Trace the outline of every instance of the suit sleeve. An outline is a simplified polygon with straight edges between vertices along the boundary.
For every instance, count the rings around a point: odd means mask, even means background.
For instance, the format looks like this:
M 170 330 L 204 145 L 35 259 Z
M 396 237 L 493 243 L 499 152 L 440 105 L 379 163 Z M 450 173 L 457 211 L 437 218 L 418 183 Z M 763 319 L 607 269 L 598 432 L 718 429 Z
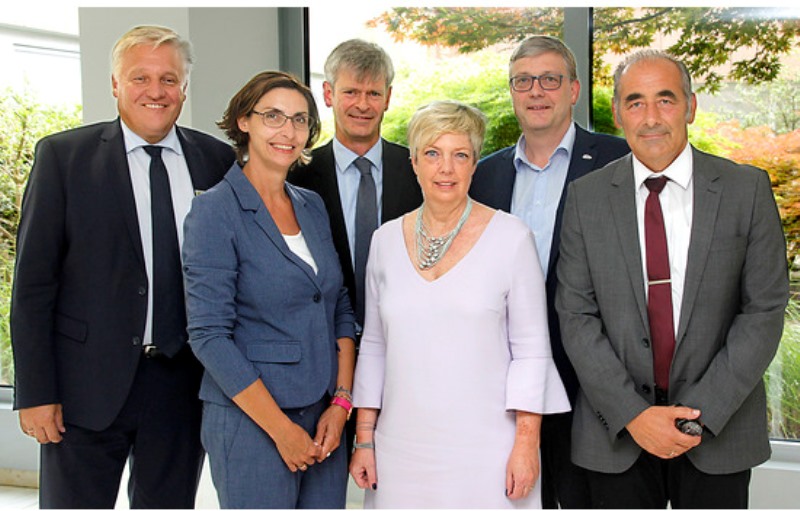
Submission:
M 60 402 L 53 335 L 56 302 L 59 290 L 59 279 L 65 247 L 65 197 L 62 174 L 54 147 L 48 139 L 43 139 L 37 146 L 35 159 L 23 199 L 21 220 L 18 229 L 16 262 L 10 321 L 15 370 L 15 409 Z
M 590 270 L 590 262 L 584 239 L 582 220 L 578 206 L 581 194 L 576 182 L 570 185 L 564 212 L 564 218 L 561 233 L 560 256 L 557 268 L 558 285 L 556 299 L 556 305 L 560 322 L 563 345 L 577 373 L 581 388 L 596 412 L 605 423 L 612 443 L 630 421 L 651 405 L 638 395 L 627 369 L 615 351 L 606 333 Z
M 782 335 L 785 308 L 788 300 L 789 290 L 785 240 L 780 219 L 767 173 L 759 170 L 754 187 L 754 201 L 750 215 L 751 220 L 748 233 L 745 258 L 740 281 L 740 308 L 734 318 L 724 343 L 700 379 L 678 398 L 681 403 L 699 408 L 702 413 L 701 420 L 712 433 L 718 434 L 761 380 L 776 352 Z
M 184 239 L 183 254 L 189 340 L 190 346 L 207 371 L 227 396 L 231 399 L 258 379 L 260 374 L 234 343 L 233 334 L 237 314 L 236 299 L 239 272 L 235 232 L 231 216 L 227 214 L 221 200 L 209 200 L 218 190 L 213 190 L 195 198 L 184 224 Z

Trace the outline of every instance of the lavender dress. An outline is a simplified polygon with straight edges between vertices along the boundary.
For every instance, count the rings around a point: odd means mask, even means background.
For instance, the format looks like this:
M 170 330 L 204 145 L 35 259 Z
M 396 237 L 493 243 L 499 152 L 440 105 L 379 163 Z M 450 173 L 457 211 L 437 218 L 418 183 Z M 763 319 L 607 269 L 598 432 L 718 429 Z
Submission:
M 373 237 L 367 272 L 367 306 L 365 326 L 355 378 L 354 406 L 380 409 L 375 435 L 378 490 L 367 490 L 365 508 L 541 508 L 539 483 L 526 499 L 511 501 L 505 495 L 506 464 L 515 438 L 515 409 L 545 414 L 569 411 L 569 403 L 552 358 L 548 335 L 544 282 L 531 232 L 518 218 L 497 211 L 476 243 L 458 264 L 434 282 L 425 281 L 416 271 L 403 243 L 402 218 L 384 224 Z

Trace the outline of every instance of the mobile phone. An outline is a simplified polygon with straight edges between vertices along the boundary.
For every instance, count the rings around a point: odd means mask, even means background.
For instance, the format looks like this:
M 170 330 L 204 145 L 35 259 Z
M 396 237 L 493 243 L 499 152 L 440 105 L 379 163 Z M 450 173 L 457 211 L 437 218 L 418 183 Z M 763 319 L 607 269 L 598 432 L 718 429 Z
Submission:
M 677 419 L 675 422 L 676 428 L 680 430 L 682 433 L 693 436 L 701 436 L 703 432 L 703 426 L 699 422 L 695 420 L 685 419 Z

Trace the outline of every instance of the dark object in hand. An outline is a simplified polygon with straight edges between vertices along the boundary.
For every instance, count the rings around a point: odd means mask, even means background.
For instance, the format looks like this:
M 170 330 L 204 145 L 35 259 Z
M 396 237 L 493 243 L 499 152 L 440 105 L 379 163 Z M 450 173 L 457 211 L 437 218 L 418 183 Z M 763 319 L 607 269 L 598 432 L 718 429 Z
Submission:
M 698 421 L 687 419 L 677 419 L 675 422 L 676 428 L 680 430 L 682 433 L 693 436 L 701 436 L 703 432 L 703 427 Z

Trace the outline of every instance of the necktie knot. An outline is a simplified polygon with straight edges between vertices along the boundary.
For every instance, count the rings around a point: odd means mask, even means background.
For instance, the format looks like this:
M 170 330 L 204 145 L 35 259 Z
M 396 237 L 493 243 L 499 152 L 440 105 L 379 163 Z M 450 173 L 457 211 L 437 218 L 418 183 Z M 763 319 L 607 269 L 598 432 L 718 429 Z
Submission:
M 362 176 L 367 177 L 371 176 L 371 163 L 366 157 L 360 157 L 355 160 L 354 164 L 359 171 Z
M 147 145 L 143 146 L 143 148 L 151 158 L 153 158 L 160 157 L 163 147 L 154 145 Z
M 655 178 L 646 179 L 644 183 L 650 192 L 654 192 L 659 195 L 666 185 L 668 178 L 664 176 L 660 176 Z

